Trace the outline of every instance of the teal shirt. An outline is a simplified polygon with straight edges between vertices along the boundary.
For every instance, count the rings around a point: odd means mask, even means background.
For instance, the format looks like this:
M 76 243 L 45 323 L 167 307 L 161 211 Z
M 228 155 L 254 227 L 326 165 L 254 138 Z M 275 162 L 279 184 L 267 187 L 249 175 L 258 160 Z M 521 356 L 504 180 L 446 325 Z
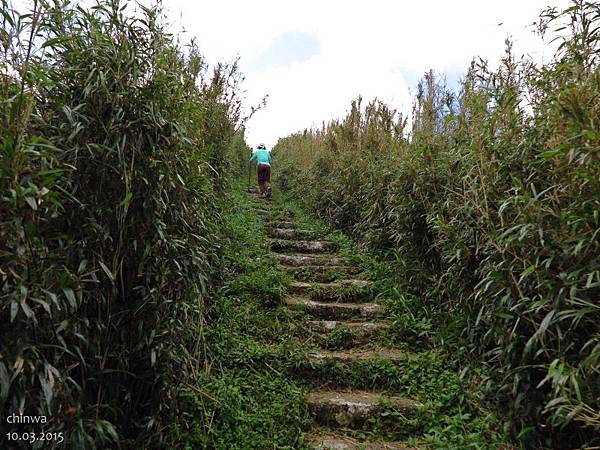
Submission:
M 271 153 L 266 150 L 262 149 L 257 149 L 252 155 L 250 159 L 250 161 L 257 161 L 257 164 L 265 164 L 270 166 L 272 163 Z

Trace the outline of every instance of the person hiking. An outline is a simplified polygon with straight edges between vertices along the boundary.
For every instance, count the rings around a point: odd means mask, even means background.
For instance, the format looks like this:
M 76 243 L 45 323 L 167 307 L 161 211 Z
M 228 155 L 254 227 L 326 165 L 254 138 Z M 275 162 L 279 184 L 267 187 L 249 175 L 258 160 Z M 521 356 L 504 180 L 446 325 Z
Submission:
M 270 182 L 272 158 L 270 152 L 266 150 L 265 145 L 261 143 L 253 153 L 249 161 L 256 161 L 257 163 L 256 169 L 259 187 L 259 193 L 261 197 L 271 197 L 271 182 Z

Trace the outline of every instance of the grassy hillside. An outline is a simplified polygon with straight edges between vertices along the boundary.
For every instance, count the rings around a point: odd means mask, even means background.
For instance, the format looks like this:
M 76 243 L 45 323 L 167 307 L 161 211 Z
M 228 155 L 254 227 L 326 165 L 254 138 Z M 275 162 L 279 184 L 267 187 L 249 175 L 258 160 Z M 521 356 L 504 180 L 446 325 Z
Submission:
M 539 17 L 539 30 L 548 41 L 557 38 L 560 44 L 552 62 L 541 65 L 513 56 L 510 44 L 497 70 L 491 70 L 485 62 L 473 61 L 458 93 L 450 92 L 429 72 L 419 84 L 410 131 L 406 119 L 381 102 L 354 101 L 347 116 L 316 130 L 307 130 L 280 140 L 273 153 L 279 169 L 277 183 L 311 210 L 389 260 L 389 278 L 414 294 L 403 306 L 404 318 L 413 322 L 404 329 L 417 337 L 426 335 L 452 352 L 464 367 L 464 375 L 485 389 L 487 401 L 504 411 L 506 423 L 515 438 L 528 448 L 568 448 L 599 444 L 600 420 L 600 238 L 600 125 L 597 120 L 600 112 L 600 8 L 594 3 L 576 2 L 566 11 L 547 10 Z M 475 375 L 482 363 L 486 366 L 485 377 Z

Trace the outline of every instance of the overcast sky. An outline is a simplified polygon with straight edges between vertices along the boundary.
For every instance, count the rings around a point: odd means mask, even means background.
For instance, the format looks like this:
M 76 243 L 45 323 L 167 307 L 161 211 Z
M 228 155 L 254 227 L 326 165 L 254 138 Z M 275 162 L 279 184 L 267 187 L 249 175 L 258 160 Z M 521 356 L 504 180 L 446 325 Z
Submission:
M 430 67 L 445 76 L 450 85 L 456 85 L 474 56 L 480 56 L 495 65 L 504 52 L 504 40 L 509 36 L 514 40 L 517 54 L 527 53 L 537 60 L 550 59 L 552 53 L 533 32 L 532 24 L 547 5 L 565 7 L 569 0 L 427 0 L 413 1 L 371 0 L 367 1 L 341 0 L 306 0 L 302 1 L 268 0 L 226 0 L 214 1 L 162 0 L 174 32 L 185 30 L 184 39 L 195 38 L 210 63 L 231 61 L 238 55 L 245 78 L 246 106 L 257 105 L 264 96 L 269 95 L 266 108 L 256 113 L 247 125 L 247 142 L 254 148 L 262 141 L 271 148 L 280 137 L 345 115 L 351 100 L 361 94 L 366 101 L 375 97 L 409 114 L 417 81 Z
M 448 83 L 455 85 L 475 55 L 480 56 L 495 64 L 503 54 L 505 37 L 512 36 L 518 54 L 527 53 L 539 60 L 551 58 L 551 53 L 534 33 L 531 25 L 546 6 L 566 6 L 567 0 L 486 0 L 356 1 L 326 0 L 312 1 L 226 0 L 215 2 L 176 0 L 163 0 L 174 26 L 185 30 L 188 37 L 196 36 L 201 49 L 210 61 L 231 60 L 238 54 L 241 58 L 241 68 L 246 77 L 247 105 L 257 104 L 264 95 L 269 96 L 266 108 L 256 113 L 247 125 L 247 141 L 252 148 L 262 141 L 270 147 L 281 137 L 345 114 L 352 99 L 361 94 L 366 100 L 377 96 L 399 110 L 410 111 L 414 89 L 420 76 L 430 68 L 446 75 Z

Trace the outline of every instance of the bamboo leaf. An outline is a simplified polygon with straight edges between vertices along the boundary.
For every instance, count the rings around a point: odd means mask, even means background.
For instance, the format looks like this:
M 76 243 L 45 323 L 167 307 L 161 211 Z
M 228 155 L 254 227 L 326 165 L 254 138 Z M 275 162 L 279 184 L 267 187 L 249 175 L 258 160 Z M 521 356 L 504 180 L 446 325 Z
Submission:
M 10 388 L 11 383 L 8 372 L 7 368 L 3 361 L 0 361 L 0 403 L 6 402 Z
M 128 192 L 124 198 L 123 198 L 119 204 L 119 206 L 128 206 L 132 197 L 132 192 Z
M 73 310 L 76 309 L 77 303 L 75 294 L 73 290 L 69 288 L 65 288 L 67 289 L 63 289 L 63 292 L 69 303 L 69 304 Z
M 17 313 L 19 309 L 19 304 L 17 301 L 13 301 L 11 302 L 10 313 L 10 320 L 11 324 L 15 319 L 17 315 Z
M 115 280 L 115 278 L 113 274 L 107 266 L 101 261 L 99 261 L 99 264 L 110 280 L 114 282 Z
M 38 207 L 37 203 L 35 198 L 28 196 L 27 195 L 24 199 L 30 207 L 32 209 L 37 211 Z

